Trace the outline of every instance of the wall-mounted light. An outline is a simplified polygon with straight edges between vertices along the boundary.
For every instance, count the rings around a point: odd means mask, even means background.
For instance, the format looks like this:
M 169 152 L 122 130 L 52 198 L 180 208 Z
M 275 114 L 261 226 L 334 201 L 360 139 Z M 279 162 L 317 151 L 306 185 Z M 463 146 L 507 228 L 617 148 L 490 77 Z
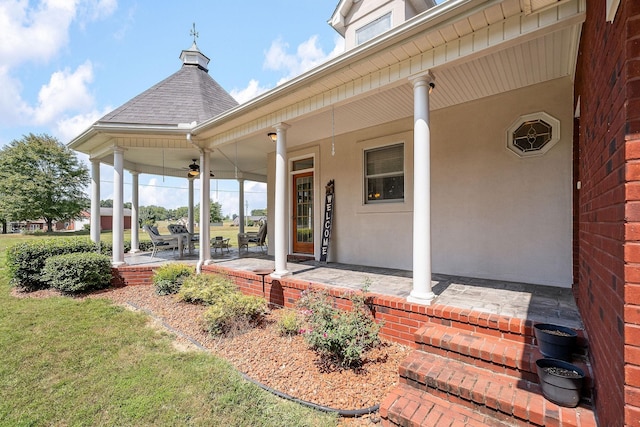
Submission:
M 268 136 L 272 142 L 276 142 L 277 140 L 277 134 L 273 132 L 269 132 L 271 133 L 268 133 Z

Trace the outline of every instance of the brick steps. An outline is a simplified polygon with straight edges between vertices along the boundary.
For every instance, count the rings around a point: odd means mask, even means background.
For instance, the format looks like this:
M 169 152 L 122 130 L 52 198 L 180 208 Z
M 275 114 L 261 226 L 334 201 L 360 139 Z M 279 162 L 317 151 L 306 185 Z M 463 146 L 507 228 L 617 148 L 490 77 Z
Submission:
M 590 408 L 585 407 L 571 408 L 563 408 L 548 401 L 543 397 L 538 383 L 503 374 L 462 362 L 416 350 L 404 361 L 400 368 L 400 380 L 403 385 L 434 395 L 453 404 L 496 418 L 502 418 L 514 423 L 520 422 L 524 425 L 533 425 L 546 426 L 551 425 L 578 426 L 577 419 L 593 419 L 593 414 Z
M 538 379 L 535 361 L 543 357 L 536 345 L 529 344 L 523 340 L 513 340 L 494 335 L 489 335 L 478 332 L 462 330 L 438 324 L 426 324 L 415 333 L 417 348 L 426 352 L 461 361 L 472 365 L 488 369 L 495 373 L 506 374 L 536 383 Z M 591 372 L 584 356 L 575 355 L 572 363 L 586 372 Z M 589 377 L 584 386 L 583 395 L 587 402 L 591 402 L 591 382 Z
M 478 425 L 501 426 L 540 426 L 579 427 L 596 426 L 595 416 L 591 408 L 592 371 L 586 359 L 586 340 L 581 335 L 580 345 L 572 363 L 584 370 L 587 375 L 582 395 L 586 396 L 577 408 L 561 407 L 545 399 L 538 383 L 535 361 L 543 357 L 535 344 L 532 324 L 528 324 L 517 332 L 499 326 L 499 322 L 489 322 L 464 324 L 441 317 L 431 319 L 415 332 L 416 348 L 399 367 L 400 383 L 381 405 L 381 415 L 385 425 L 437 426 Z M 460 413 L 462 418 L 454 417 L 454 413 Z M 431 421 L 439 416 L 437 424 Z
M 488 415 L 480 414 L 464 407 L 458 407 L 450 402 L 428 393 L 418 390 L 407 385 L 401 385 L 389 394 L 381 406 L 381 416 L 393 424 L 398 425 L 450 427 L 509 427 L 513 425 L 500 421 Z

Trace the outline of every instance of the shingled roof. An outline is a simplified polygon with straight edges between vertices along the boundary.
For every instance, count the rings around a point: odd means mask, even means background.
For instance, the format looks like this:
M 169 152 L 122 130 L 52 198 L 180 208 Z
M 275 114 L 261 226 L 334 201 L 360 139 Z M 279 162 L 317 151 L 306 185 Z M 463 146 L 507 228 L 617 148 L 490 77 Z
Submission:
M 180 70 L 101 118 L 97 123 L 116 123 L 162 125 L 176 125 L 182 123 L 202 122 L 238 105 L 237 101 L 226 92 L 208 73 L 207 67 L 209 59 L 199 51 L 195 43 L 190 49 L 182 51 L 181 57 L 183 64 Z

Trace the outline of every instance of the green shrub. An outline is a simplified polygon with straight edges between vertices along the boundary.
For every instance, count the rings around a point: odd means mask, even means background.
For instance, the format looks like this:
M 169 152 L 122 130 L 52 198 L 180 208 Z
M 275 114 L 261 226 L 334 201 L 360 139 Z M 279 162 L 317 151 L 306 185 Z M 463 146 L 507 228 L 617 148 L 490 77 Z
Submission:
M 58 255 L 82 252 L 91 252 L 95 250 L 95 244 L 86 239 L 62 238 L 51 239 L 32 240 L 19 243 L 8 248 L 6 252 L 6 262 L 10 275 L 12 285 L 30 291 L 47 288 L 49 284 L 42 279 L 42 271 L 45 265 L 47 258 Z
M 97 252 L 109 256 L 113 256 L 113 246 L 111 241 L 100 241 L 97 245 Z M 127 240 L 123 241 L 124 250 L 124 254 L 130 252 L 131 248 L 131 242 Z
M 90 252 L 86 253 L 74 253 L 52 256 L 47 259 L 43 270 L 42 279 L 48 283 L 50 287 L 54 288 L 66 293 L 74 293 L 106 288 L 110 285 L 112 275 L 111 266 L 111 261 L 108 256 Z
M 261 297 L 244 295 L 237 291 L 235 292 L 226 294 L 220 298 L 213 304 L 209 308 L 204 315 L 204 319 L 207 330 L 213 335 L 232 335 L 235 333 L 241 332 L 260 323 L 267 312 L 267 304 L 265 299 Z
M 186 264 L 176 263 L 178 264 L 166 264 L 155 270 L 152 280 L 154 285 L 156 294 L 163 295 L 174 294 L 178 292 L 182 285 L 184 280 L 194 274 L 194 267 Z
M 153 247 L 153 243 L 150 241 L 146 240 L 144 241 L 140 241 L 139 244 L 139 250 L 145 252 L 151 251 Z
M 366 304 L 366 286 L 361 293 L 350 293 L 348 296 L 352 304 L 352 309 L 348 311 L 337 310 L 333 305 L 333 301 L 326 291 L 319 291 L 311 290 L 303 292 L 298 304 L 306 320 L 306 327 L 301 330 L 307 343 L 315 350 L 322 354 L 334 357 L 344 366 L 354 367 L 362 364 L 362 358 L 365 351 L 379 344 L 379 339 L 378 335 L 381 325 L 375 323 Z
M 213 304 L 225 296 L 232 293 L 239 292 L 234 282 L 225 276 L 217 274 L 201 274 L 194 275 L 185 279 L 177 295 L 180 300 L 188 302 L 203 303 L 209 305 Z
M 297 311 L 288 309 L 284 309 L 282 314 L 280 318 L 277 323 L 277 328 L 280 334 L 284 336 L 290 335 L 294 335 L 298 334 L 302 326 L 302 322 L 299 315 Z

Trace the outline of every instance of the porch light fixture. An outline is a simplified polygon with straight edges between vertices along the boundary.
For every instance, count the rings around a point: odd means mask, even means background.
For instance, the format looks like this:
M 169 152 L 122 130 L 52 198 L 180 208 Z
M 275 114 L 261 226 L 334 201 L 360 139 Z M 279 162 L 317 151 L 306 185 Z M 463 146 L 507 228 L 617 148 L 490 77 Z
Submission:
M 199 174 L 199 165 L 196 164 L 196 159 L 193 159 L 193 163 L 189 165 L 188 177 L 197 177 Z
M 268 136 L 272 142 L 276 142 L 277 140 L 277 134 L 273 132 L 269 132 L 271 133 L 268 133 Z

